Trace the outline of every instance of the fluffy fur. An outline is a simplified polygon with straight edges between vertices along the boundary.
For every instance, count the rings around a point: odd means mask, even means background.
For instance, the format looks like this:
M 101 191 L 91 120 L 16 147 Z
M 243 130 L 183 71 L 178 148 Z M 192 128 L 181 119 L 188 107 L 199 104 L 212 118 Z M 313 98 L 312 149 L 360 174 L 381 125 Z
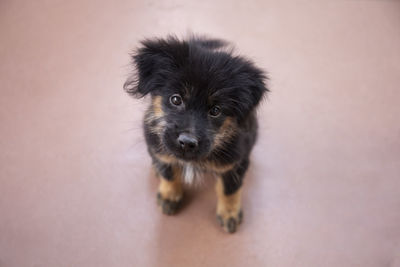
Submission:
M 164 39 L 152 39 L 144 40 L 132 56 L 133 64 L 137 71 L 126 81 L 124 88 L 131 96 L 142 97 L 149 94 L 152 100 L 144 119 L 144 132 L 149 153 L 152 158 L 154 167 L 158 175 L 165 180 L 163 190 L 159 189 L 158 200 L 165 214 L 174 213 L 178 205 L 166 195 L 175 190 L 176 179 L 192 181 L 198 171 L 207 171 L 216 174 L 221 182 L 221 203 L 226 201 L 222 199 L 238 193 L 245 173 L 249 164 L 249 154 L 255 142 L 257 133 L 257 124 L 255 110 L 260 101 L 268 90 L 265 83 L 266 77 L 263 71 L 246 58 L 234 55 L 226 42 L 218 39 L 192 37 L 186 40 L 181 40 L 175 37 L 170 36 Z M 234 203 L 238 210 L 231 217 L 231 211 L 218 215 L 225 229 L 230 232 L 235 231 L 242 213 L 239 203 Z M 240 201 L 240 197 L 230 197 L 236 201 Z M 232 225 L 232 217 L 235 223 L 233 229 L 228 224 Z M 225 206 L 221 204 L 219 210 L 223 211 Z

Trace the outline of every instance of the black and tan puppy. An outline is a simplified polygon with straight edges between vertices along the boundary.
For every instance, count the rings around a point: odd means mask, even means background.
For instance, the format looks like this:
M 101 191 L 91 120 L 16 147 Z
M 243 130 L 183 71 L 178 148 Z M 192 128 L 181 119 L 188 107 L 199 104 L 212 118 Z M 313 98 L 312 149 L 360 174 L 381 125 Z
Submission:
M 150 94 L 152 102 L 144 117 L 144 131 L 148 149 L 153 161 L 154 168 L 160 179 L 157 197 L 164 214 L 174 214 L 178 208 L 183 196 L 182 182 L 190 182 L 201 172 L 210 172 L 218 176 L 216 188 L 218 198 L 217 209 L 217 219 L 227 232 L 235 232 L 242 219 L 241 196 L 242 181 L 249 164 L 249 154 L 255 142 L 257 133 L 257 121 L 255 115 L 255 108 L 267 91 L 264 73 L 251 62 L 243 57 L 233 55 L 226 42 L 221 40 L 193 37 L 183 41 L 170 36 L 165 39 L 151 39 L 143 41 L 141 46 L 132 57 L 137 73 L 128 79 L 123 88 L 130 94 L 140 97 Z

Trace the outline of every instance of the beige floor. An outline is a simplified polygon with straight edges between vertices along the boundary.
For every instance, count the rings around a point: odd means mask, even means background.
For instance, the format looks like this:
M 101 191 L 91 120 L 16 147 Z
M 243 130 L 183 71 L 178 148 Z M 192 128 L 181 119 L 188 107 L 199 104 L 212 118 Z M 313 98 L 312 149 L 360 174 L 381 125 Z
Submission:
M 128 1 L 19 1 L 3 0 L 0 4 L 0 267 L 54 266 L 205 266 L 388 267 L 400 267 L 400 2 L 383 0 L 291 1 Z M 150 162 L 141 134 L 140 121 L 146 101 L 130 99 L 121 88 L 128 72 L 129 52 L 142 37 L 165 35 L 170 32 L 182 35 L 191 31 L 205 33 L 233 41 L 241 53 L 248 55 L 270 73 L 272 94 L 260 109 L 261 133 L 244 186 L 245 221 L 237 234 L 229 235 L 221 231 L 214 218 L 216 200 L 211 179 L 202 187 L 190 190 L 188 203 L 177 217 L 162 216 L 156 206 L 155 193 L 157 182 L 150 170 Z

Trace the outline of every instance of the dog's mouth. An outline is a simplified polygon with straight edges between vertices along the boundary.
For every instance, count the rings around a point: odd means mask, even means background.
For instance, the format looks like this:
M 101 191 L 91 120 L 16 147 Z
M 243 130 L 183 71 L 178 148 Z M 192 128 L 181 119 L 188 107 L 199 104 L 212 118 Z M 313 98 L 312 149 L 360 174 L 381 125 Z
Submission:
M 200 157 L 199 153 L 195 153 L 186 151 L 181 151 L 177 150 L 179 151 L 174 151 L 173 153 L 175 156 L 177 158 L 184 161 L 197 161 Z

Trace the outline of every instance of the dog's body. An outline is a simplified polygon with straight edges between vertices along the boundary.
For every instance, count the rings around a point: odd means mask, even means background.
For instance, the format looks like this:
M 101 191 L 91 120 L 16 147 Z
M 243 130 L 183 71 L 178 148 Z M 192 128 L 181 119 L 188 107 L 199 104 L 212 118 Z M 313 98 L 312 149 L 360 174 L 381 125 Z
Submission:
M 133 56 L 133 60 L 139 74 L 128 79 L 124 86 L 125 90 L 132 95 L 141 96 L 151 94 L 152 102 L 145 114 L 144 123 L 144 131 L 148 149 L 153 161 L 153 166 L 160 179 L 158 199 L 164 213 L 169 214 L 175 213 L 183 196 L 182 181 L 191 182 L 198 172 L 211 172 L 218 177 L 216 189 L 218 197 L 217 218 L 226 231 L 234 232 L 242 219 L 241 200 L 241 187 L 243 178 L 249 164 L 249 154 L 255 142 L 257 133 L 257 124 L 255 109 L 267 89 L 264 82 L 266 78 L 263 72 L 254 66 L 250 61 L 226 51 L 226 42 L 219 40 L 194 37 L 182 42 L 174 37 L 142 41 L 142 46 Z

